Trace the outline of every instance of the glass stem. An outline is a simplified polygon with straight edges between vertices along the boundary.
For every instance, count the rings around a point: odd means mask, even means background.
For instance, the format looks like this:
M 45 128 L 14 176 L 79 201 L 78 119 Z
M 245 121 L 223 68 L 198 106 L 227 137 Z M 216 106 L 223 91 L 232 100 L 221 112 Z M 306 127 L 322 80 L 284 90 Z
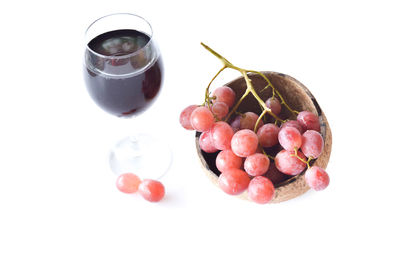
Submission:
M 142 147 L 139 141 L 139 138 L 135 135 L 130 135 L 129 138 L 129 145 L 131 149 L 134 153 L 133 157 L 134 156 L 135 157 L 139 156 L 143 154 Z

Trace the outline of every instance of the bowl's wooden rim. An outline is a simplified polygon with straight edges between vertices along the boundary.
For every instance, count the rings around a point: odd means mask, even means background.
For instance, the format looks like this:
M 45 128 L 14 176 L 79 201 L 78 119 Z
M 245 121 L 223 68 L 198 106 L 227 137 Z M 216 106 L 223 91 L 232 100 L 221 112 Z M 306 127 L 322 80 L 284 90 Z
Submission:
M 332 134 L 326 117 L 315 98 L 312 94 L 304 85 L 294 78 L 288 75 L 276 72 L 268 71 L 264 71 L 263 74 L 270 76 L 279 76 L 290 81 L 303 90 L 313 103 L 318 114 L 321 127 L 321 134 L 324 139 L 324 149 L 320 157 L 312 162 L 311 165 L 319 166 L 325 169 L 328 163 L 332 146 Z M 278 185 L 275 189 L 275 196 L 269 203 L 278 203 L 284 201 L 286 201 L 299 196 L 305 193 L 310 189 L 305 181 L 304 175 L 305 171 Z M 208 178 L 218 187 L 218 177 L 209 167 L 202 154 L 199 144 L 199 139 L 200 133 L 196 133 L 195 142 L 198 155 L 202 166 Z M 247 190 L 237 197 L 248 200 L 247 194 Z M 244 78 L 242 77 L 238 77 L 238 78 L 226 84 L 226 86 L 231 86 L 229 85 Z M 251 73 L 249 77 L 253 76 Z

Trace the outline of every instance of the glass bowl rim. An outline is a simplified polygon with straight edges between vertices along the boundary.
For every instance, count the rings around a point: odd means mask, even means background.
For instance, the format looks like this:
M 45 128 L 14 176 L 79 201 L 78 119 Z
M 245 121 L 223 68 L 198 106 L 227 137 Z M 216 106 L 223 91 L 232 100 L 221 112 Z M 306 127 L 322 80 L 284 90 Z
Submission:
M 86 50 L 98 57 L 106 59 L 124 59 L 132 57 L 140 53 L 151 45 L 153 38 L 153 30 L 151 25 L 146 19 L 141 16 L 131 13 L 113 13 L 101 17 L 92 22 L 87 28 L 85 32 L 85 37 L 87 37 L 88 32 L 94 24 L 103 19 L 114 16 L 124 15 L 132 16 L 140 19 L 144 21 L 149 27 L 150 31 L 149 40 L 146 44 L 146 45 L 141 48 L 140 49 L 128 54 L 119 56 L 108 56 L 98 53 L 91 49 L 88 45 L 91 42 L 85 39 L 86 45 Z

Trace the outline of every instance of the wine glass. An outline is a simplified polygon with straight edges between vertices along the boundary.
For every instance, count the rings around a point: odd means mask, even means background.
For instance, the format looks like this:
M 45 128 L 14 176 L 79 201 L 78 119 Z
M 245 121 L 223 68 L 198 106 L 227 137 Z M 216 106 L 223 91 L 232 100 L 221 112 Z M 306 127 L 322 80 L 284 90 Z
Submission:
M 85 38 L 86 43 L 84 57 L 84 76 L 88 92 L 97 105 L 105 111 L 120 118 L 129 118 L 141 114 L 155 102 L 161 88 L 163 79 L 163 66 L 159 49 L 154 40 L 153 31 L 149 22 L 137 15 L 126 13 L 116 13 L 99 18 L 90 25 L 86 31 Z M 171 157 L 170 152 L 166 145 L 147 133 L 139 133 L 122 139 L 111 150 L 109 160 L 112 171 L 117 175 L 128 172 L 132 172 L 141 177 L 156 179 L 162 176 L 169 167 Z

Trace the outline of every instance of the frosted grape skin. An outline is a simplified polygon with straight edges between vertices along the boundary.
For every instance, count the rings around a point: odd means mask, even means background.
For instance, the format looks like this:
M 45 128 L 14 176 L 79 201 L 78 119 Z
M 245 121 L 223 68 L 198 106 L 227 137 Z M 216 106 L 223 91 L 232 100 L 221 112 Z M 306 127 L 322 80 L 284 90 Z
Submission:
M 272 182 L 267 178 L 263 176 L 255 176 L 250 182 L 248 188 L 248 195 L 249 199 L 256 203 L 261 204 L 265 204 L 271 201 L 273 198 L 275 194 L 275 188 Z
M 271 147 L 277 144 L 278 142 L 278 134 L 280 130 L 280 128 L 271 122 L 260 127 L 257 132 L 257 135 L 259 139 L 259 142 L 262 147 Z
M 324 146 L 324 141 L 322 135 L 318 132 L 314 130 L 308 130 L 302 134 L 302 143 L 301 150 L 306 157 L 311 157 L 314 159 L 318 158 L 322 153 Z
M 211 129 L 211 133 L 213 141 L 214 146 L 219 150 L 221 150 L 230 149 L 231 145 L 231 140 L 234 134 L 234 132 L 230 125 L 228 123 L 221 121 L 215 123 L 214 124 Z
M 207 107 L 201 106 L 193 110 L 190 117 L 190 121 L 192 126 L 195 130 L 200 132 L 204 132 L 208 130 L 213 126 L 214 122 L 214 117 L 212 113 Z
M 296 157 L 294 152 L 290 152 L 285 150 L 281 150 L 275 157 L 275 164 L 277 169 L 281 172 L 288 175 L 297 175 L 301 173 L 306 167 L 306 164 Z M 304 160 L 306 161 L 306 157 L 304 156 L 302 152 L 298 151 L 298 156 Z
M 297 120 L 303 128 L 305 130 L 314 130 L 318 132 L 320 132 L 320 125 L 318 116 L 313 113 L 309 111 L 301 111 L 297 116 Z
M 227 107 L 231 107 L 234 105 L 236 97 L 236 94 L 230 87 L 224 86 L 216 88 L 214 91 L 213 91 L 211 96 L 214 97 L 216 97 L 216 101 L 220 101 L 225 103 L 229 106 Z
M 247 157 L 244 162 L 244 168 L 247 173 L 252 176 L 258 176 L 262 175 L 266 173 L 269 167 L 270 163 L 269 158 L 265 155 L 261 153 L 256 153 Z
M 199 145 L 202 150 L 207 153 L 214 153 L 218 151 L 218 150 L 215 146 L 213 141 L 212 136 L 210 131 L 202 132 L 199 138 Z
M 325 170 L 318 166 L 313 166 L 305 172 L 305 179 L 307 184 L 313 189 L 317 191 L 323 190 L 329 185 L 330 181 L 330 180 L 329 176 Z
M 218 179 L 218 184 L 221 189 L 226 193 L 232 195 L 237 195 L 245 191 L 250 183 L 250 179 L 248 175 L 245 171 L 238 169 L 230 169 L 223 172 L 221 173 Z
M 212 104 L 211 109 L 212 113 L 220 120 L 221 120 L 227 115 L 229 111 L 229 107 L 225 102 L 217 101 Z
M 285 150 L 289 151 L 293 151 L 300 148 L 302 144 L 302 136 L 299 131 L 296 128 L 288 126 L 281 129 L 278 134 L 278 139 L 280 144 Z
M 221 172 L 223 172 L 230 169 L 240 169 L 243 163 L 243 159 L 232 152 L 232 150 L 228 149 L 229 150 L 224 150 L 219 152 L 216 159 L 216 165 L 217 169 Z
M 199 106 L 196 105 L 190 105 L 183 110 L 180 115 L 180 120 L 179 120 L 182 127 L 188 130 L 194 130 L 194 129 L 191 124 L 190 118 L 193 111 L 195 109 Z
M 258 147 L 258 138 L 256 134 L 252 131 L 248 129 L 242 129 L 244 130 L 240 130 L 233 135 L 231 142 L 231 148 L 232 150 L 237 156 L 242 157 L 246 157 L 251 155 L 255 153 Z

